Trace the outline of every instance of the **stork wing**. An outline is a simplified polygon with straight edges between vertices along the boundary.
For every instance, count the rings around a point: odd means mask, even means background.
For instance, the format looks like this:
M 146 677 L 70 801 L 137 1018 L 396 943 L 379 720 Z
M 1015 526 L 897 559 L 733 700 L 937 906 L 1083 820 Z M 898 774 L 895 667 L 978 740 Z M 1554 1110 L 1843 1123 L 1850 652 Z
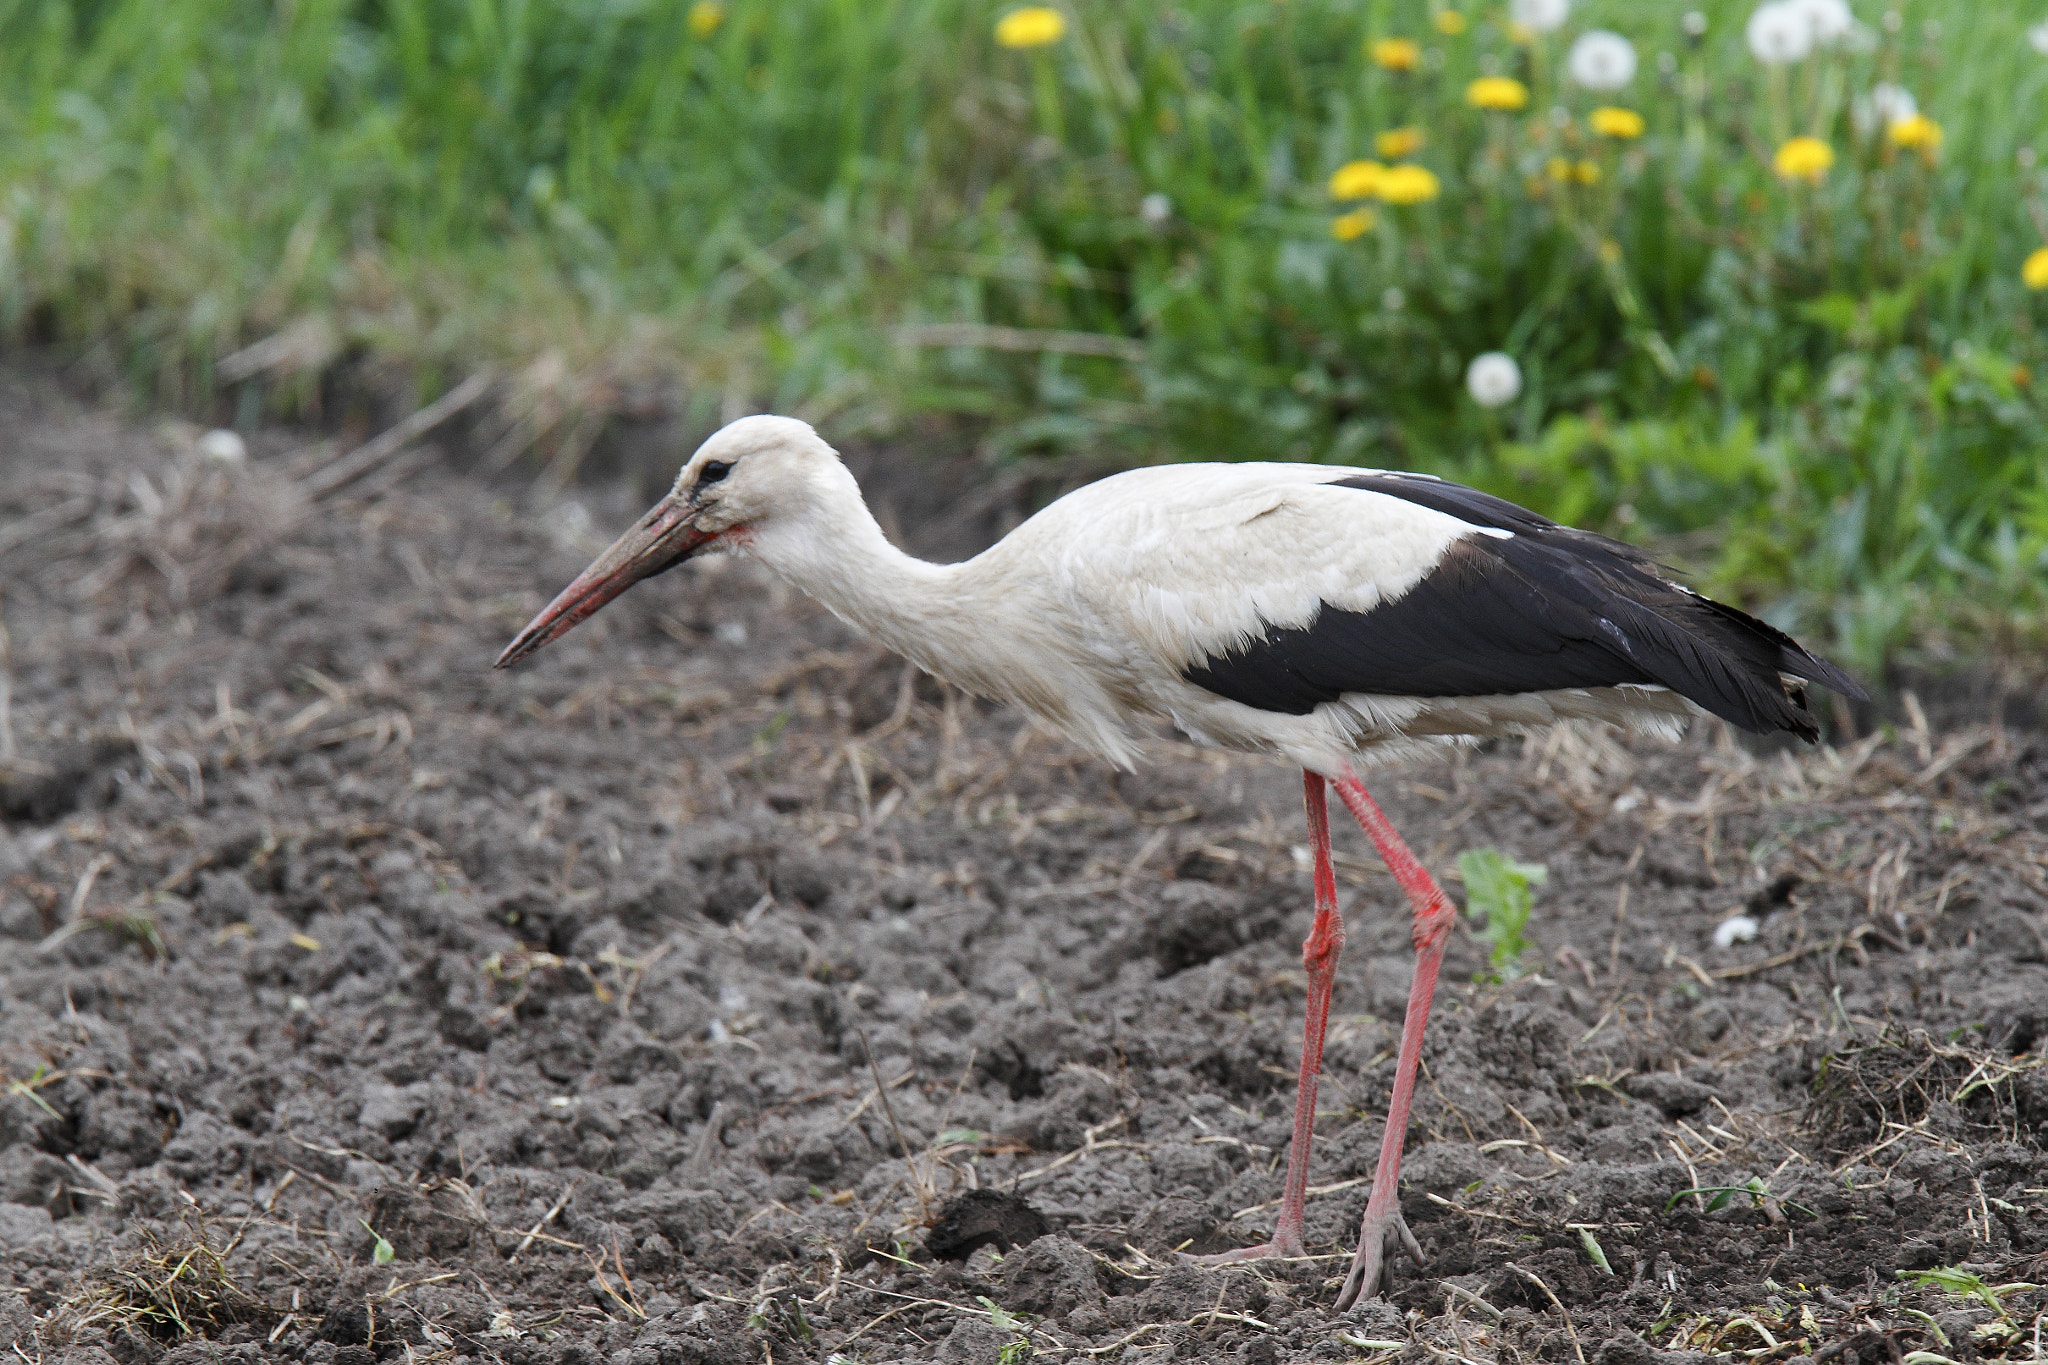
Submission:
M 1213 628 L 1178 660 L 1182 678 L 1223 697 L 1265 710 L 1301 715 L 1347 694 L 1422 697 L 1465 697 L 1628 685 L 1665 686 L 1744 729 L 1790 730 L 1812 738 L 1817 728 L 1789 674 L 1860 698 L 1857 684 L 1772 626 L 1671 582 L 1640 550 L 1594 534 L 1564 527 L 1498 498 L 1426 476 L 1375 472 L 1301 479 L 1299 467 L 1288 467 L 1272 508 L 1208 530 L 1209 597 L 1239 603 L 1238 611 L 1205 612 Z M 1133 565 L 1134 592 L 1147 592 L 1145 566 Z

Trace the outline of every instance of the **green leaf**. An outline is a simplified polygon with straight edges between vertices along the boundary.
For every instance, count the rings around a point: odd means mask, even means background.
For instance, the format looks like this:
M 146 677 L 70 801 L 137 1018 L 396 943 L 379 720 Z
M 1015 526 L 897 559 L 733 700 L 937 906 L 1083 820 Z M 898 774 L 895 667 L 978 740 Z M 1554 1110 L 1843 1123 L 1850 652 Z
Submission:
M 1547 867 L 1510 860 L 1491 847 L 1465 851 L 1457 861 L 1467 892 L 1467 915 L 1480 924 L 1474 934 L 1489 946 L 1489 958 L 1494 980 L 1523 975 L 1522 957 L 1534 946 L 1525 935 L 1533 903 L 1531 887 L 1547 881 Z
M 359 1218 L 359 1222 L 374 1239 L 372 1258 L 373 1264 L 380 1266 L 388 1264 L 395 1260 L 395 1250 L 391 1243 L 374 1229 L 367 1221 Z

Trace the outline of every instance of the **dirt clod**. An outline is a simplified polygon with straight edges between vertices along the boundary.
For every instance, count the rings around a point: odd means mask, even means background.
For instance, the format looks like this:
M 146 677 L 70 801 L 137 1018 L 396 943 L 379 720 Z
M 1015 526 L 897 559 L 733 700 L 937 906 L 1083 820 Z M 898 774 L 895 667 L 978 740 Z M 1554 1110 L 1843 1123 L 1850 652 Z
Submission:
M 925 1239 L 926 1249 L 937 1259 L 964 1262 L 978 1248 L 992 1245 L 1003 1251 L 1035 1242 L 1047 1234 L 1046 1218 L 1020 1196 L 996 1190 L 970 1190 L 948 1202 Z

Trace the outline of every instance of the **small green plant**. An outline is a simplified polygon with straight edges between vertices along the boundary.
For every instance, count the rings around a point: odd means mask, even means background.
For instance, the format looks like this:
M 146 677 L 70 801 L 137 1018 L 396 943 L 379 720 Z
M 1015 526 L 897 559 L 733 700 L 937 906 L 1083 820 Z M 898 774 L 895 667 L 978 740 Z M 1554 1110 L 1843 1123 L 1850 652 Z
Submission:
M 1666 1201 L 1665 1210 L 1670 1211 L 1685 1197 L 1699 1195 L 1714 1195 L 1706 1204 L 1706 1212 L 1717 1212 L 1737 1198 L 1745 1195 L 1749 1196 L 1753 1207 L 1762 1207 L 1775 1223 L 1780 1220 L 1775 1210 L 1789 1208 L 1816 1219 L 1820 1216 L 1813 1210 L 1801 1204 L 1777 1199 L 1761 1178 L 1753 1177 L 1744 1184 L 1737 1186 L 1705 1186 L 1688 1188 L 1677 1192 Z
M 395 1260 L 395 1249 L 391 1243 L 365 1220 L 359 1219 L 360 1223 L 374 1240 L 372 1255 L 373 1264 L 380 1266 L 388 1264 Z
M 2007 1315 L 2003 1300 L 2010 1293 L 2039 1287 L 2029 1282 L 1990 1283 L 1978 1274 L 1955 1267 L 1945 1267 L 1921 1270 L 1899 1270 L 1896 1277 L 1917 1287 L 1933 1287 L 1952 1295 L 1976 1299 L 2003 1317 Z
M 814 1337 L 814 1330 L 803 1310 L 803 1302 L 793 1291 L 783 1290 L 766 1296 L 756 1303 L 745 1321 L 745 1325 L 755 1330 L 779 1330 L 794 1340 L 808 1343 Z
M 1479 926 L 1474 933 L 1489 946 L 1489 970 L 1482 979 L 1500 981 L 1524 974 L 1522 959 L 1534 944 L 1525 936 L 1532 908 L 1532 887 L 1547 881 L 1547 867 L 1509 859 L 1493 848 L 1480 848 L 1461 853 L 1457 863 L 1467 891 L 1467 913 Z
M 1029 1339 L 1029 1329 L 1020 1319 L 986 1296 L 976 1296 L 987 1312 L 991 1325 L 999 1332 L 1011 1337 L 998 1354 L 998 1365 L 1021 1365 L 1035 1356 L 1035 1349 Z
M 28 1100 L 42 1110 L 51 1118 L 63 1122 L 63 1116 L 36 1092 L 39 1088 L 63 1077 L 64 1073 L 50 1071 L 45 1064 L 39 1063 L 32 1074 L 25 1080 L 6 1080 L 0 1084 L 0 1094 L 18 1095 Z

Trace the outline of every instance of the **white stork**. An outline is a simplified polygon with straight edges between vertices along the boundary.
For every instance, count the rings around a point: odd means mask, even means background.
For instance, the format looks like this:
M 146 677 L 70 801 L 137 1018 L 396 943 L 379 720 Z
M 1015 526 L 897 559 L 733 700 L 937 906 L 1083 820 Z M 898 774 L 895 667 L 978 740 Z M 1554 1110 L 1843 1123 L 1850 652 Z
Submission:
M 741 552 L 930 673 L 967 691 L 1019 707 L 1120 768 L 1141 756 L 1133 719 L 1164 716 L 1200 743 L 1280 756 L 1303 769 L 1315 888 L 1315 919 L 1305 947 L 1307 1014 L 1287 1178 L 1273 1239 L 1214 1259 L 1301 1255 L 1310 1144 L 1327 1013 L 1343 934 L 1330 858 L 1325 782 L 1363 826 L 1411 903 L 1417 958 L 1378 1165 L 1339 1310 L 1377 1289 L 1388 1250 L 1422 1254 L 1398 1213 L 1397 1183 L 1421 1041 L 1455 907 L 1389 824 L 1356 775 L 1358 767 L 1578 718 L 1669 734 L 1692 715 L 1712 714 L 1746 730 L 1817 736 L 1800 681 L 1863 697 L 1854 681 L 1773 627 L 1670 581 L 1638 549 L 1555 523 L 1492 496 L 1424 475 L 1295 464 L 1187 464 L 1129 470 L 1066 494 L 971 561 L 943 566 L 911 558 L 887 541 L 838 455 L 802 421 L 764 416 L 740 419 L 713 435 L 682 468 L 674 488 L 525 627 L 496 662 L 503 668 L 553 641 L 634 583 L 706 552 Z

